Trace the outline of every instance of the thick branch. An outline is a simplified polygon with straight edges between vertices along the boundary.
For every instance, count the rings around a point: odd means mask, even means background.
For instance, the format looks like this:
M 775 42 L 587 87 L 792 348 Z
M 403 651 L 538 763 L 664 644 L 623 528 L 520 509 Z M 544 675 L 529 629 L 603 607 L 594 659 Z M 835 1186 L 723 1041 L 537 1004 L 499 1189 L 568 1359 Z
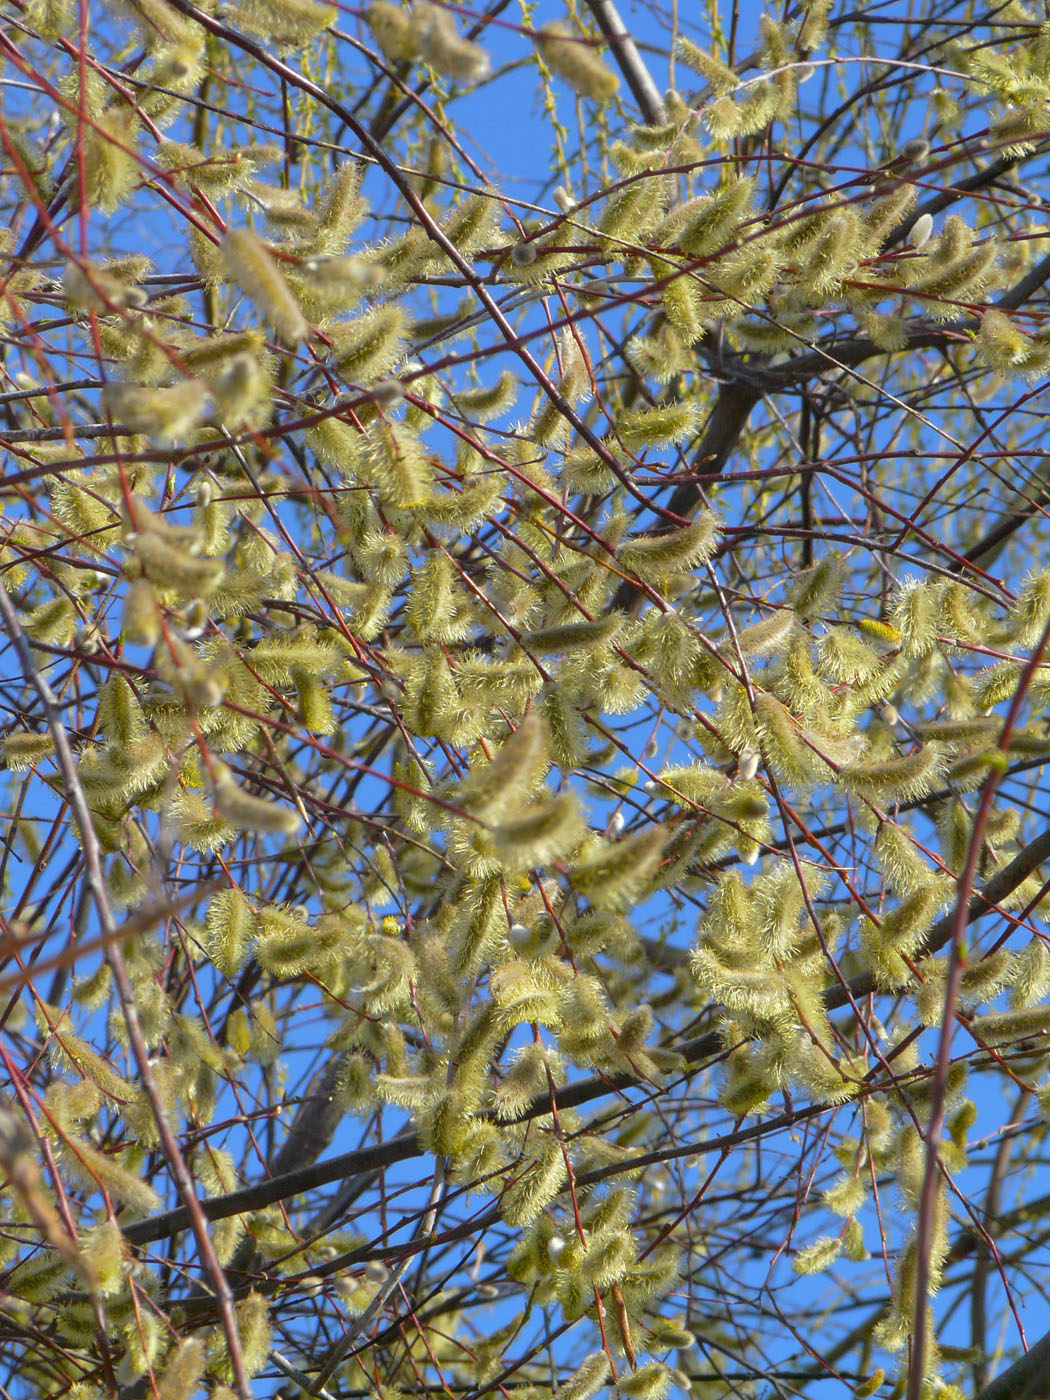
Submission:
M 1050 1371 L 1050 1332 L 1048 1332 L 1011 1366 L 976 1395 L 975 1400 L 1037 1400 L 1047 1394 L 1047 1376 Z
M 662 98 L 633 40 L 612 0 L 586 0 L 604 36 L 609 40 L 612 55 L 627 83 L 648 125 L 655 126 L 662 125 L 666 120 L 666 112 Z

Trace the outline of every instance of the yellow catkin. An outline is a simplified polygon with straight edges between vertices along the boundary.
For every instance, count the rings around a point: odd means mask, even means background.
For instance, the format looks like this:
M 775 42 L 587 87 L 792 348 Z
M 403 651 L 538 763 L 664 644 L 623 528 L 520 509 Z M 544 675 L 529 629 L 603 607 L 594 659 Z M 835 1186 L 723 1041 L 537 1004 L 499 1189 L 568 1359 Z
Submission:
M 419 46 L 410 11 L 388 0 L 373 0 L 365 12 L 365 18 L 375 42 L 384 56 L 395 63 L 409 61 L 417 55 Z
M 96 311 L 104 315 L 121 309 L 142 307 L 147 301 L 146 293 L 104 269 L 86 261 L 75 263 L 71 261 L 65 265 L 62 278 L 62 288 L 69 305 L 77 310 Z
M 229 229 L 222 242 L 222 256 L 227 275 L 265 316 L 283 342 L 293 346 L 305 340 L 309 333 L 309 327 L 275 260 L 263 242 L 248 229 Z
M 318 37 L 328 25 L 338 18 L 336 7 L 311 0 L 239 0 L 232 16 L 239 27 L 258 35 L 282 47 L 299 48 Z

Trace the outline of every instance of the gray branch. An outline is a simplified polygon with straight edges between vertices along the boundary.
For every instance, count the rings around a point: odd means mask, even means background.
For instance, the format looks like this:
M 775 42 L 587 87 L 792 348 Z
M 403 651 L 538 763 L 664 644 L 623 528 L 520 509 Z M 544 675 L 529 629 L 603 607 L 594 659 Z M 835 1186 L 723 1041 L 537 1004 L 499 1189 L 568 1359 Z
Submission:
M 1047 1377 L 1050 1372 L 1050 1332 L 1042 1337 L 1021 1357 L 979 1392 L 974 1400 L 1037 1400 L 1047 1394 Z
M 662 97 L 616 7 L 612 0 L 587 0 L 588 6 L 604 36 L 609 41 L 612 55 L 626 81 L 647 124 L 651 126 L 663 125 L 666 121 L 666 111 Z

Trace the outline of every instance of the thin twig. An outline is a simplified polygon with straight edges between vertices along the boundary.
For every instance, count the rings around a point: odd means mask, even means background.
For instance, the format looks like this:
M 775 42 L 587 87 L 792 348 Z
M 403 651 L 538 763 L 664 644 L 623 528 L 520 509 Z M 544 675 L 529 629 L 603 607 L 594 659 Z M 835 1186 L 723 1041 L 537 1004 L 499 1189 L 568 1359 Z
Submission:
M 91 814 L 55 696 L 35 662 L 31 648 L 7 591 L 0 587 L 0 614 L 27 678 L 39 696 L 55 746 L 55 756 L 70 807 L 78 827 L 87 880 L 91 890 L 104 939 L 104 955 L 112 975 L 137 1070 L 152 1111 L 160 1145 L 193 1232 L 204 1267 L 211 1280 L 228 1349 L 235 1386 L 242 1400 L 252 1400 L 231 1291 L 208 1234 L 207 1224 L 190 1175 L 167 1118 L 164 1103 L 153 1074 L 145 1039 L 139 1021 L 134 989 L 125 967 L 118 940 L 118 926 L 113 914 L 102 867 L 101 853 Z

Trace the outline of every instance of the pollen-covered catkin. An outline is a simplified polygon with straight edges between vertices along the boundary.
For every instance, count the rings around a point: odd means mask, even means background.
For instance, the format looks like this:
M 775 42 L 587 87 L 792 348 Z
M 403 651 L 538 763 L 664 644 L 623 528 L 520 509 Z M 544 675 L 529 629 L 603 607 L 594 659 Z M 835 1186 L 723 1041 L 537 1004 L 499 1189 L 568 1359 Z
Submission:
M 738 86 L 739 80 L 733 69 L 714 56 L 709 54 L 688 38 L 681 36 L 677 39 L 675 51 L 677 57 L 701 76 L 710 86 L 715 95 L 719 97 L 729 94 Z
M 222 258 L 228 276 L 268 320 L 281 340 L 291 347 L 297 345 L 308 337 L 309 327 L 276 261 L 261 239 L 247 228 L 231 228 L 222 241 Z

